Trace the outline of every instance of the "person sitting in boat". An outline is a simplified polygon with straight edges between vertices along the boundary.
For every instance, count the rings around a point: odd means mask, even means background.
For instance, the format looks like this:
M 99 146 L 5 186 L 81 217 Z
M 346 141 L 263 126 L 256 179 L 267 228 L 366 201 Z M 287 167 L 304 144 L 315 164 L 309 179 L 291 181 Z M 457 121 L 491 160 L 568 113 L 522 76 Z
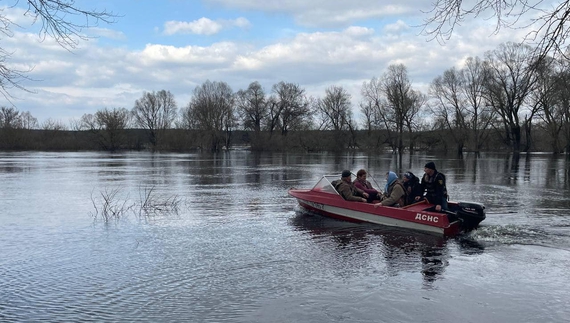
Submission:
M 364 169 L 360 169 L 356 174 L 356 178 L 353 183 L 355 187 L 367 193 L 368 193 L 369 197 L 368 196 L 367 202 L 371 203 L 375 200 L 379 198 L 379 192 L 375 189 L 373 187 L 369 181 L 367 179 L 367 173 Z
M 426 192 L 425 193 L 425 197 L 429 203 L 434 204 L 436 211 L 447 210 L 448 208 L 448 202 L 447 204 L 448 195 L 446 187 L 446 182 L 445 175 L 437 171 L 436 168 L 435 163 L 430 161 L 424 165 L 424 171 L 425 173 L 421 181 L 422 193 Z M 420 200 L 420 197 L 416 197 L 416 201 Z
M 402 180 L 404 188 L 406 191 L 407 197 L 406 201 L 406 205 L 413 204 L 418 196 L 421 198 L 423 195 L 422 187 L 421 186 L 420 180 L 416 175 L 409 171 L 403 174 Z
M 360 189 L 355 187 L 352 182 L 351 177 L 352 173 L 348 170 L 343 170 L 341 175 L 341 179 L 334 181 L 331 183 L 333 186 L 344 199 L 348 201 L 354 201 L 367 202 L 369 194 Z
M 381 206 L 393 206 L 400 207 L 406 205 L 406 191 L 403 186 L 395 172 L 389 171 L 386 176 L 387 182 L 385 188 L 385 190 L 380 203 L 375 204 L 375 207 Z

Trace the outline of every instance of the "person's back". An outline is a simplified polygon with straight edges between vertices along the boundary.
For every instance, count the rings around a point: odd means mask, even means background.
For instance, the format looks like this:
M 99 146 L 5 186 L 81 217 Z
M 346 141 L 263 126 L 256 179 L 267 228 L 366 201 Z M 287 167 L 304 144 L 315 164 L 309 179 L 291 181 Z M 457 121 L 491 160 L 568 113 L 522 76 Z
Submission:
M 411 172 L 406 172 L 403 177 L 403 185 L 405 189 L 407 194 L 406 203 L 407 205 L 412 204 L 416 202 L 416 197 L 422 197 L 423 195 L 422 187 L 420 181 L 420 179 Z

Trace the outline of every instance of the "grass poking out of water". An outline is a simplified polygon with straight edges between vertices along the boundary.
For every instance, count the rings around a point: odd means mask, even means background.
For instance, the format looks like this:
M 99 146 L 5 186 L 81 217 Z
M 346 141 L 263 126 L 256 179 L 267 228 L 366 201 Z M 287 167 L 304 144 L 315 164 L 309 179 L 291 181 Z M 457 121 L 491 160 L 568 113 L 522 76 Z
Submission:
M 129 194 L 124 192 L 121 188 L 106 188 L 95 195 L 95 189 L 91 194 L 91 199 L 94 211 L 90 212 L 90 216 L 96 221 L 100 220 L 106 223 L 127 217 L 132 214 L 138 218 L 142 218 L 160 215 L 170 215 L 179 213 L 182 200 L 177 195 L 167 196 L 157 193 L 155 187 L 139 187 L 138 196 L 136 200 L 131 199 Z

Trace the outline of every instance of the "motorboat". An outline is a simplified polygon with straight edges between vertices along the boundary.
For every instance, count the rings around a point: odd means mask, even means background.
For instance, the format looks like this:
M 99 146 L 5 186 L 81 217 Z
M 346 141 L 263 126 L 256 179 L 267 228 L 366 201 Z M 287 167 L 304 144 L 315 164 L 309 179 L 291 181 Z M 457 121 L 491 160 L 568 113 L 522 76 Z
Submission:
M 440 211 L 435 211 L 435 205 L 427 203 L 426 199 L 410 205 L 399 207 L 384 206 L 374 203 L 346 201 L 337 191 L 331 182 L 339 179 L 339 175 L 325 175 L 310 189 L 299 189 L 293 188 L 289 189 L 288 194 L 297 199 L 300 206 L 308 211 L 334 218 L 356 222 L 364 222 L 413 229 L 445 236 L 452 236 L 462 232 L 470 231 L 477 228 L 480 222 L 485 219 L 485 206 L 479 203 L 469 202 L 448 202 L 448 210 Z

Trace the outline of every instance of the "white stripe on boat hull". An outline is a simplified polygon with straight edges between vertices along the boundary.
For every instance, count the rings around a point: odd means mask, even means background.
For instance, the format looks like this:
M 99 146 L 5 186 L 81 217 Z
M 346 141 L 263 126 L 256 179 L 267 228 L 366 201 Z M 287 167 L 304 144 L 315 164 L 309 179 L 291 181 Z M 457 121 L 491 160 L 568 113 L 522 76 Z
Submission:
M 398 219 L 384 216 L 378 215 L 337 207 L 321 204 L 323 208 L 318 208 L 312 207 L 310 203 L 305 203 L 305 200 L 298 199 L 300 203 L 304 206 L 314 210 L 317 212 L 327 212 L 342 217 L 353 219 L 360 221 L 389 226 L 393 226 L 418 230 L 439 234 L 444 234 L 444 228 L 437 227 L 413 222 Z

